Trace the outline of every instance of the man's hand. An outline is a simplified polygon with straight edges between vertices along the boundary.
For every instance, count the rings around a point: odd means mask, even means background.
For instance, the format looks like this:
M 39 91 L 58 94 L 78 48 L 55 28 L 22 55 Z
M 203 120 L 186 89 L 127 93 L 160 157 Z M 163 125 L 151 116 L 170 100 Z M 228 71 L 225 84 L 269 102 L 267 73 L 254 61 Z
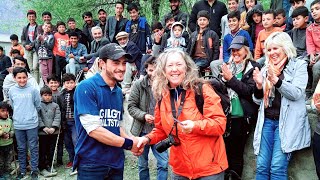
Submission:
M 181 124 L 182 132 L 184 133 L 188 133 L 186 134 L 192 133 L 192 131 L 195 125 L 194 121 L 190 120 L 184 120 L 186 121 L 182 121 Z
M 154 41 L 156 44 L 160 44 L 161 43 L 161 39 L 163 34 L 162 31 L 158 31 L 160 32 L 154 33 Z
M 3 133 L 3 139 L 9 139 L 10 138 L 10 134 L 8 133 Z
M 253 78 L 256 84 L 257 89 L 262 89 L 262 84 L 263 80 L 262 76 L 258 67 L 255 67 L 254 71 L 253 72 Z
M 32 46 L 30 45 L 25 45 L 25 49 L 30 51 L 32 48 Z
M 141 137 L 136 137 L 137 141 L 138 139 L 137 147 L 140 148 L 144 148 L 145 145 L 149 143 L 149 139 L 147 137 L 143 136 Z
M 146 52 L 147 54 L 151 54 L 152 53 L 152 49 L 148 49 Z
M 144 144 L 143 146 L 139 146 L 138 148 L 139 138 L 141 137 L 129 137 L 132 139 L 133 143 L 131 151 L 133 154 L 133 155 L 138 156 L 140 156 L 143 152 L 144 148 Z
M 152 124 L 154 123 L 154 118 L 155 120 L 154 116 L 150 115 L 151 114 L 146 114 L 144 117 L 147 123 Z
M 70 59 L 71 58 L 74 58 L 74 55 L 72 53 L 68 55 Z

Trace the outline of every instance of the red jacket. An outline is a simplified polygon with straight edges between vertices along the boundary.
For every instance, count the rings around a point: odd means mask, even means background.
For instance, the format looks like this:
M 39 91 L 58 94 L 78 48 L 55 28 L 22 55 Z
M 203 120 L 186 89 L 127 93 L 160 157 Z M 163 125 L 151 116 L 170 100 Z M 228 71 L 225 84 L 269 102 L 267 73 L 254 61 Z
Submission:
M 320 53 L 320 26 L 318 24 L 314 23 L 313 23 L 307 27 L 306 32 L 306 41 L 307 51 L 309 55 L 312 54 Z
M 187 90 L 185 100 L 182 111 L 178 118 L 180 121 L 189 120 L 196 122 L 191 134 L 183 134 L 179 124 L 178 127 L 178 134 L 181 144 L 177 146 L 172 146 L 170 149 L 170 154 L 169 163 L 172 167 L 173 172 L 176 174 L 187 177 L 191 179 L 217 174 L 227 169 L 228 165 L 223 137 L 222 136 L 225 130 L 226 124 L 226 118 L 220 103 L 220 98 L 208 84 L 203 84 L 203 90 L 204 104 L 203 108 L 204 116 L 198 111 L 195 100 L 195 92 L 190 89 Z M 149 144 L 154 144 L 168 137 L 168 135 L 173 125 L 173 121 L 170 100 L 170 94 L 168 89 L 163 95 L 159 109 L 158 105 L 155 109 L 155 127 L 152 132 L 147 135 L 151 140 Z M 175 108 L 177 109 L 180 102 L 181 94 Z

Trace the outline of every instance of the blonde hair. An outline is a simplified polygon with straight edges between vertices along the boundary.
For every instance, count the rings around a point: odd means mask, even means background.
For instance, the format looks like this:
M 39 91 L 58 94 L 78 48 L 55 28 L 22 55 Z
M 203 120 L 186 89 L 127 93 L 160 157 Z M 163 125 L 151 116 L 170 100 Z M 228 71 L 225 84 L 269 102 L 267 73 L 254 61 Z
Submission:
M 253 57 L 249 47 L 247 46 L 243 46 L 243 49 L 244 47 L 247 52 L 247 54 L 245 58 L 244 57 L 244 61 L 254 60 L 253 59 Z M 231 62 L 233 59 L 231 55 L 228 62 Z
M 200 83 L 205 83 L 206 81 L 200 78 L 199 77 L 198 67 L 196 65 L 189 55 L 188 55 L 183 51 L 176 48 L 171 48 L 173 49 L 169 49 L 164 52 L 160 54 L 156 61 L 156 67 L 154 73 L 154 77 L 152 85 L 152 90 L 154 94 L 155 99 L 158 101 L 162 98 L 162 94 L 165 90 L 169 89 L 169 85 L 168 87 L 169 82 L 167 78 L 166 79 L 165 67 L 169 57 L 173 55 L 174 54 L 178 54 L 185 60 L 186 66 L 186 72 L 185 77 L 181 84 L 180 85 L 182 88 L 186 90 L 190 88 L 194 89 L 198 93 L 197 89 L 197 84 Z
M 264 44 L 266 52 L 270 44 L 280 46 L 284 51 L 286 55 L 288 58 L 289 59 L 293 58 L 297 56 L 296 49 L 294 46 L 292 41 L 290 37 L 287 33 L 283 32 L 275 32 L 271 34 L 270 34 L 266 40 Z M 266 54 L 266 61 L 269 61 L 269 58 Z M 264 53 L 267 54 L 267 52 Z

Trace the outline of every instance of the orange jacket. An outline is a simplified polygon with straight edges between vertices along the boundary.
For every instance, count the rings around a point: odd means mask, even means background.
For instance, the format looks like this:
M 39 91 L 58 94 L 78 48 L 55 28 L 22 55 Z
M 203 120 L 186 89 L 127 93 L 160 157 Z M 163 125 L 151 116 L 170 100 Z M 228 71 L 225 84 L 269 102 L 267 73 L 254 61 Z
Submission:
M 189 120 L 193 120 L 195 123 L 192 133 L 188 134 L 183 133 L 179 124 L 178 127 L 178 134 L 181 144 L 177 146 L 172 146 L 170 149 L 170 154 L 169 163 L 172 167 L 173 172 L 179 175 L 187 177 L 191 179 L 217 174 L 227 169 L 228 165 L 224 141 L 222 136 L 225 130 L 226 124 L 226 119 L 220 103 L 220 98 L 208 84 L 203 84 L 203 90 L 204 104 L 203 108 L 204 116 L 198 111 L 195 100 L 195 92 L 190 89 L 186 91 L 186 96 L 182 111 L 178 118 L 180 121 Z M 152 132 L 147 135 L 150 139 L 150 144 L 154 144 L 168 137 L 168 135 L 173 125 L 173 118 L 171 108 L 169 91 L 168 90 L 162 94 L 164 95 L 161 101 L 160 109 L 157 104 L 155 111 L 155 127 Z M 176 105 L 177 110 L 180 103 L 181 94 Z M 172 131 L 175 135 L 175 130 Z
M 11 50 L 9 53 L 11 58 L 12 56 L 12 55 L 11 51 L 14 49 L 16 49 L 20 51 L 20 54 L 23 58 L 24 54 L 24 49 L 22 45 L 20 44 L 16 45 L 18 46 L 11 46 Z

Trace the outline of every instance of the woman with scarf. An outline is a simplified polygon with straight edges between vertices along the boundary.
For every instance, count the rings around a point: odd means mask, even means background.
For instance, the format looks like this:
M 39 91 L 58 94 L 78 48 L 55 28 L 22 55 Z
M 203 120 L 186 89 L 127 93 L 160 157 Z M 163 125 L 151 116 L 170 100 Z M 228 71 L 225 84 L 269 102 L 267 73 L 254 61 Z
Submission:
M 311 135 L 305 103 L 305 89 L 308 81 L 307 66 L 307 62 L 296 58 L 296 50 L 289 35 L 283 32 L 274 32 L 265 40 L 266 58 L 266 64 L 260 71 L 256 67 L 253 73 L 253 78 L 256 83 L 256 87 L 253 96 L 253 100 L 260 105 L 257 122 L 255 130 L 253 144 L 254 148 L 254 152 L 257 156 L 257 161 L 256 180 L 276 179 L 279 180 L 288 179 L 287 171 L 292 152 L 298 150 L 309 147 L 311 142 Z
M 227 179 L 241 179 L 243 167 L 243 158 L 244 150 L 247 138 L 250 131 L 250 126 L 256 119 L 258 106 L 252 101 L 252 95 L 254 91 L 255 85 L 252 74 L 255 68 L 261 69 L 259 63 L 255 62 L 250 51 L 248 42 L 246 38 L 242 36 L 236 36 L 231 43 L 230 47 L 231 51 L 231 56 L 229 62 L 221 66 L 221 71 L 222 79 L 227 87 L 231 106 L 231 130 L 229 136 L 225 137 L 225 141 L 228 160 L 229 167 L 225 174 Z

